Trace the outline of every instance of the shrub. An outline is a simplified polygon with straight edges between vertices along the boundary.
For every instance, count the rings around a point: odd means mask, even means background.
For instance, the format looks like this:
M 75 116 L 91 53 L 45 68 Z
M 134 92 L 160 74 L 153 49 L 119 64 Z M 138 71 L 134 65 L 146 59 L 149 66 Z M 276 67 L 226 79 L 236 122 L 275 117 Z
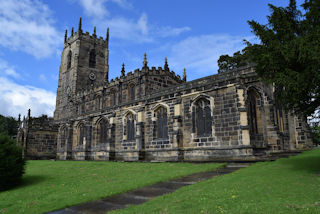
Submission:
M 0 190 L 4 190 L 14 186 L 18 184 L 24 172 L 25 161 L 22 157 L 22 148 L 17 145 L 17 143 L 8 136 L 3 134 L 0 134 Z

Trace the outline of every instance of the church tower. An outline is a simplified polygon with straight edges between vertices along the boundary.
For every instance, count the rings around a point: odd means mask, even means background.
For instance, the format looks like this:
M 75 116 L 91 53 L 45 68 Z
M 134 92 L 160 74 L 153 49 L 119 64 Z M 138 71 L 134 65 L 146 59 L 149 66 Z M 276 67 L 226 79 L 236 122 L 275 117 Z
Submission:
M 75 33 L 72 27 L 71 36 L 69 37 L 66 29 L 64 40 L 64 48 L 61 57 L 61 64 L 59 70 L 59 78 L 56 102 L 56 109 L 54 113 L 54 119 L 58 120 L 70 117 L 73 115 L 73 111 L 72 107 L 73 103 L 73 99 L 79 92 L 102 85 L 108 82 L 109 65 L 108 61 L 109 57 L 108 42 L 109 44 L 109 29 L 107 29 L 107 33 L 105 41 L 102 37 L 98 38 L 96 34 L 96 27 L 94 27 L 93 33 L 91 36 L 88 32 L 84 33 L 82 30 L 82 20 L 80 17 L 78 31 Z

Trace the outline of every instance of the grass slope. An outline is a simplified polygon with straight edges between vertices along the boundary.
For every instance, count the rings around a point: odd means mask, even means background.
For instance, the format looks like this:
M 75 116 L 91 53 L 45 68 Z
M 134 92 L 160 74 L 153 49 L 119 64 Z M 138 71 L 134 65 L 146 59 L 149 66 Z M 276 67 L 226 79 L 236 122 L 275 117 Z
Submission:
M 197 172 L 214 169 L 222 164 L 201 164 L 179 163 L 139 163 L 117 162 L 100 162 L 78 161 L 28 161 L 25 174 L 21 185 L 13 189 L 4 192 L 0 192 L 0 213 L 41 213 L 63 208 L 67 206 L 98 199 L 115 194 L 124 192 L 161 181 Z
M 280 159 L 274 162 L 270 162 L 258 163 L 230 174 L 215 178 L 189 186 L 184 187 L 173 193 L 156 198 L 140 206 L 133 206 L 126 209 L 112 212 L 113 213 L 176 213 L 238 213 L 277 213 L 320 213 L 320 150 L 316 149 L 287 159 Z

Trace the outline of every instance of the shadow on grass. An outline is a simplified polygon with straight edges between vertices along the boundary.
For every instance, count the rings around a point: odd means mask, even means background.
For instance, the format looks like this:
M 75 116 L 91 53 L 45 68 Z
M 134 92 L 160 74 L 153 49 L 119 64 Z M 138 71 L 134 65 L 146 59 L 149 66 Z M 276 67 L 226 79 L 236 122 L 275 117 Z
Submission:
M 291 165 L 292 169 L 302 171 L 300 170 L 306 171 L 309 173 L 315 174 L 319 174 L 320 172 L 320 155 L 318 156 L 314 155 L 310 156 L 305 156 L 301 155 L 293 158 L 287 159 L 288 160 L 282 162 L 282 164 L 286 164 Z
M 45 176 L 37 175 L 26 175 L 28 176 L 24 176 L 21 181 L 19 185 L 17 185 L 14 189 L 24 188 L 24 187 L 38 184 L 46 180 L 46 177 Z

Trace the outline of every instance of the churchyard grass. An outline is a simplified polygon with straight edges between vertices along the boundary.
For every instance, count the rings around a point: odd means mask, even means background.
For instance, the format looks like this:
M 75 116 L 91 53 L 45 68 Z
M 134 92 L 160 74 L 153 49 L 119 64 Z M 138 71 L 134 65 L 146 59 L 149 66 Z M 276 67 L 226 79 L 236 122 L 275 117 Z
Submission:
M 168 214 L 191 213 L 262 213 L 274 214 L 285 213 L 320 213 L 320 149 L 305 152 L 297 156 L 281 159 L 274 162 L 263 162 L 255 164 L 230 174 L 215 178 L 189 186 L 184 187 L 173 193 L 156 198 L 139 206 L 133 206 L 123 210 L 115 211 L 111 213 L 164 213 Z
M 158 182 L 193 173 L 215 169 L 223 164 L 203 164 L 181 163 L 148 163 L 114 162 L 76 161 L 44 161 L 28 161 L 26 167 L 26 172 L 20 185 L 13 189 L 6 191 L 0 193 L 0 213 L 42 213 L 89 201 L 95 200 L 112 195 L 121 193 Z

